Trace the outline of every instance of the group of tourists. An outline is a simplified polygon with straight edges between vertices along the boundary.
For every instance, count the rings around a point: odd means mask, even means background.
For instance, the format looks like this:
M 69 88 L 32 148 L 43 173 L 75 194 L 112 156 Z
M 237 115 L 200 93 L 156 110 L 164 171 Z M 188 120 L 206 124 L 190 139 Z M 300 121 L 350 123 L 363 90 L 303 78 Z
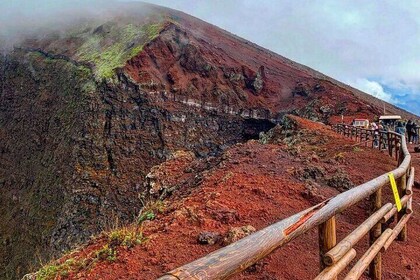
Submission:
M 419 144 L 419 133 L 420 127 L 415 121 L 409 120 L 407 122 L 399 121 L 396 122 L 395 125 L 388 125 L 384 124 L 381 120 L 378 125 L 374 122 L 371 123 L 371 129 L 373 129 L 376 131 L 395 131 L 395 132 L 406 136 L 407 141 L 411 144 Z
M 418 144 L 419 142 L 419 133 L 420 127 L 416 122 L 409 120 L 406 125 L 405 127 L 408 138 L 408 142 L 411 144 Z
M 406 123 L 399 121 L 398 121 L 396 125 L 395 132 L 406 136 L 407 141 L 411 144 L 418 144 L 419 142 L 419 130 L 420 126 L 416 124 L 416 122 L 410 120 Z

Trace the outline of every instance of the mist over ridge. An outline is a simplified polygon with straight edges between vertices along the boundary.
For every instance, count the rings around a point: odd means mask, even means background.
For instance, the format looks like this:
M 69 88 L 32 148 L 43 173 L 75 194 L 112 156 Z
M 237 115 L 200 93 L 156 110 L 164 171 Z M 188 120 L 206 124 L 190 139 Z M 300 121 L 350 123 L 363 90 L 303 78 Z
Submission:
M 4 11 L 0 19 L 0 50 L 9 50 L 25 39 L 32 38 L 41 39 L 45 36 L 53 33 L 57 35 L 62 35 L 66 33 L 68 28 L 81 25 L 85 23 L 95 21 L 104 22 L 118 16 L 134 15 L 137 17 L 146 16 L 150 11 L 152 5 L 143 3 L 139 1 L 133 2 L 127 2 L 99 0 L 77 0 L 73 1 L 69 0 L 56 1 L 52 0 L 33 1 L 27 0 L 18 0 L 16 1 L 6 1 L 0 3 L 0 10 Z

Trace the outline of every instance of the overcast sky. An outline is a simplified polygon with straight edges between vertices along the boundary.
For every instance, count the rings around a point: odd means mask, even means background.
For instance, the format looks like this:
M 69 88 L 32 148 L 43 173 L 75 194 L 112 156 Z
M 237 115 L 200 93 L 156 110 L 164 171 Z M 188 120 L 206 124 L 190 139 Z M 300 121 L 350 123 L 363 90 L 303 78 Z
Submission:
M 420 116 L 420 0 L 404 0 L 400 1 L 374 0 L 257 0 L 146 0 L 144 1 L 177 9 L 195 16 L 289 58 L 410 111 Z M 93 10 L 109 1 L 97 0 L 0 0 L 0 34 L 4 26 L 15 26 L 21 23 L 23 17 L 36 13 L 41 14 L 55 13 L 57 9 L 65 10 L 74 7 Z M 31 23 L 42 19 L 38 16 L 33 18 Z M 19 16 L 15 15 L 19 10 Z

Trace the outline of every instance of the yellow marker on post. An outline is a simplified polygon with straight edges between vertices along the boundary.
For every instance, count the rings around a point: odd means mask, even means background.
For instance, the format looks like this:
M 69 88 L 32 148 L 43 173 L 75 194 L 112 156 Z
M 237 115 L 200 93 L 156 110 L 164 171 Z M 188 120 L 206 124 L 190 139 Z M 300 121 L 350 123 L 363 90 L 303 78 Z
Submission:
M 399 212 L 402 208 L 401 202 L 398 191 L 395 179 L 393 173 L 389 173 L 388 175 L 390 180 L 391 185 L 394 197 L 396 206 L 397 206 L 397 211 Z

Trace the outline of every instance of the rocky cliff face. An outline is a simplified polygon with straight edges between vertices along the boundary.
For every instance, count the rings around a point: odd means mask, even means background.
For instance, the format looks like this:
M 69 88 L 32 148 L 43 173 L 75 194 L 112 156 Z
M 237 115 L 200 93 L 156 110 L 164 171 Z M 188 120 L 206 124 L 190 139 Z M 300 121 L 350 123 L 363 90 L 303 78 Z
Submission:
M 329 78 L 234 36 L 222 30 L 179 12 L 151 6 L 147 14 L 121 10 L 128 15 L 93 21 L 66 31 L 65 35 L 51 34 L 40 39 L 30 38 L 10 52 L 0 57 L 0 216 L 0 278 L 13 279 L 37 265 L 38 258 L 45 260 L 87 239 L 117 219 L 130 222 L 142 206 L 139 197 L 144 191 L 144 179 L 152 167 L 162 162 L 179 149 L 191 151 L 198 157 L 214 156 L 233 144 L 258 137 L 259 132 L 268 130 L 287 112 L 293 112 L 316 120 L 331 121 L 338 115 L 371 116 L 381 111 L 373 104 L 365 103 L 372 98 L 354 92 Z M 137 6 L 128 6 L 135 11 Z
M 128 80 L 124 73 L 117 74 L 113 83 L 98 82 L 90 69 L 69 60 L 50 56 L 38 51 L 17 51 L 5 58 L 1 64 L 6 73 L 2 80 L 3 89 L 0 99 L 0 127 L 1 135 L 0 152 L 1 215 L 5 218 L 1 221 L 2 257 L 3 277 L 10 278 L 27 270 L 29 265 L 35 265 L 37 255 L 44 259 L 68 249 L 73 245 L 86 240 L 92 235 L 102 230 L 117 218 L 121 221 L 130 221 L 142 207 L 138 196 L 142 193 L 144 179 L 151 167 L 161 162 L 175 151 L 181 149 L 191 150 L 199 157 L 217 154 L 225 148 L 235 143 L 258 137 L 258 132 L 270 129 L 273 125 L 270 120 L 248 118 L 212 110 L 207 110 L 189 100 L 174 101 L 168 100 L 166 94 L 154 94 L 144 90 L 141 86 Z M 27 255 L 34 255 L 33 259 Z
M 16 267 L 21 274 L 24 270 L 16 264 L 28 264 L 37 254 L 42 256 L 44 251 L 51 246 L 51 236 L 58 223 L 58 218 L 63 215 L 62 210 L 72 192 L 71 185 L 76 174 L 74 168 L 77 161 L 77 155 L 84 142 L 83 135 L 85 124 L 81 121 L 88 113 L 88 94 L 90 83 L 87 73 L 89 70 L 66 61 L 49 59 L 37 53 L 16 52 L 3 58 L 2 65 L 3 71 L 0 101 L 0 174 L 1 202 L 0 213 L 3 218 L 0 226 L 2 273 L 1 277 L 13 278 Z

